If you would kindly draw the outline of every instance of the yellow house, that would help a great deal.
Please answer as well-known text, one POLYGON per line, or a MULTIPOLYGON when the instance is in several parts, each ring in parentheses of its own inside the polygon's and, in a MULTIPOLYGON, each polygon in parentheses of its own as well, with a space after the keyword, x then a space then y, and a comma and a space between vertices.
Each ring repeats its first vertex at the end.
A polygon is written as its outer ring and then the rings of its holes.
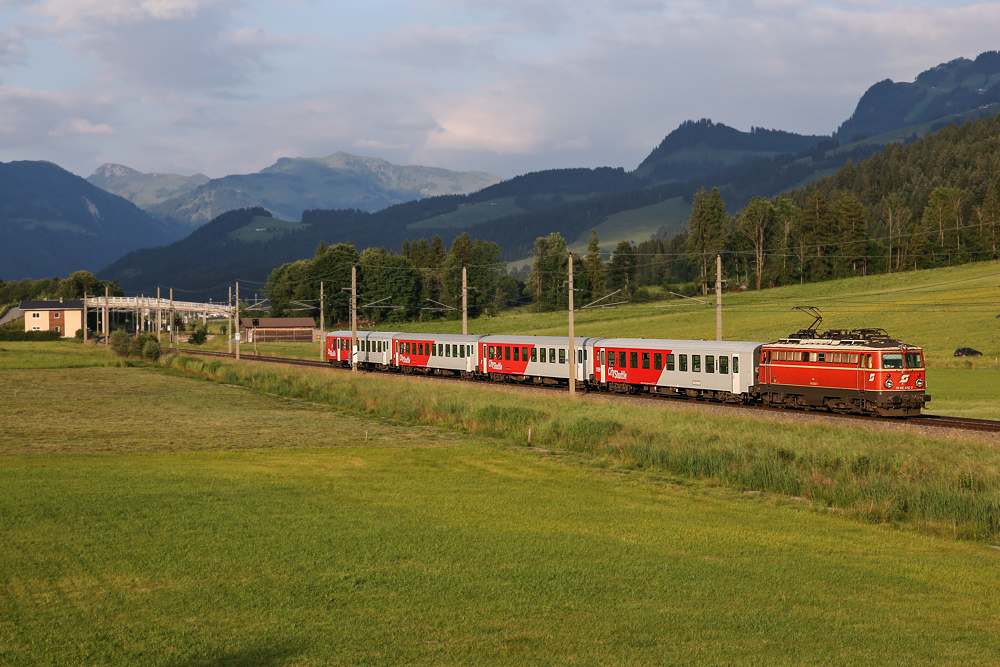
POLYGON ((82 300, 65 300, 59 300, 20 301, 19 308, 24 314, 24 321, 25 331, 58 331, 62 337, 74 337, 77 330, 83 329, 83 311, 84 305, 82 300))

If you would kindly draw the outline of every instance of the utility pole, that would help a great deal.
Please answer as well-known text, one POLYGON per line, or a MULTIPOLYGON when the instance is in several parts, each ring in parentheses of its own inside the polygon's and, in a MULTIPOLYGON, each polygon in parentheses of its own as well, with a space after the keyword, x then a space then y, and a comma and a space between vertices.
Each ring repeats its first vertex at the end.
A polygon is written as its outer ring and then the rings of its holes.
POLYGON ((569 256, 568 273, 568 284, 569 288, 568 301, 569 318, 568 322, 569 334, 569 359, 570 363, 569 384, 570 398, 575 397, 576 391, 576 358, 575 345, 574 322, 574 291, 573 268, 573 258, 571 252, 569 256))
POLYGON ((103 318, 104 332, 104 340, 106 346, 108 344, 109 330, 109 289, 106 285, 105 296, 105 302, 103 318))
POLYGON ((321 280, 320 287, 320 309, 321 313, 320 318, 320 360, 325 361, 325 319, 324 296, 324 284, 321 280))
POLYGON ((170 332, 169 341, 175 349, 177 349, 176 330, 176 316, 174 311, 173 290, 174 289, 170 288, 170 301, 169 316, 170 320, 169 331, 170 332))
POLYGON ((721 255, 717 255, 717 267, 716 290, 717 306, 716 310, 717 330, 717 341, 722 341, 722 270, 721 255))
POLYGON ((85 345, 88 341, 88 337, 87 333, 88 325, 88 315, 87 298, 87 294, 85 290, 83 297, 83 327, 82 325, 83 333, 83 341, 85 345))
POLYGON ((161 291, 160 287, 158 285, 157 290, 157 342, 160 343, 161 341, 162 325, 162 314, 161 291))
POLYGON ((462 331, 463 335, 468 335, 468 314, 467 291, 467 270, 465 266, 463 266, 462 271, 462 331))
POLYGON ((227 349, 228 353, 232 353, 233 318, 232 285, 229 288, 229 294, 227 303, 229 306, 229 316, 227 319, 227 349))
POLYGON ((235 317, 236 337, 236 350, 235 357, 238 361, 240 358, 241 336, 241 331, 239 319, 239 285, 237 280, 235 287, 235 317))
POLYGON ((358 345, 357 328, 357 285, 356 266, 352 266, 351 308, 352 344, 351 358, 352 372, 357 372, 357 349, 358 345))

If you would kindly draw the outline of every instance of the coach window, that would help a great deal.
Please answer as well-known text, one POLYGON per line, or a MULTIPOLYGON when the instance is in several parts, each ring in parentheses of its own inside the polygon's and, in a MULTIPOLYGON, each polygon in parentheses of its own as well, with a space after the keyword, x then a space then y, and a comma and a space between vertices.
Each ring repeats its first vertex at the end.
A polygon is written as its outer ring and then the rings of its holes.
POLYGON ((734 356, 732 362, 733 360, 733 373, 736 374, 739 372, 739 357, 735 356, 734 356))
POLYGON ((584 350, 580 349, 582 350, 578 350, 578 363, 583 363, 584 359, 584 350))
POLYGON ((634 369, 638 367, 638 352, 629 352, 630 367, 634 369))
POLYGON ((559 363, 561 364, 565 364, 566 362, 566 350, 562 348, 560 348, 558 352, 559 354, 559 363))
POLYGON ((513 349, 513 361, 520 361, 520 348, 515 346, 513 349))
POLYGON ((452 347, 452 355, 453 357, 457 357, 459 356, 458 351, 458 344, 454 344, 450 347, 452 347))
POLYGON ((459 348, 459 354, 460 358, 465 358, 466 356, 466 346, 462 344, 459 348))
POLYGON ((662 353, 654 353, 653 358, 654 370, 662 370, 662 353))
POLYGON ((692 355, 692 372, 701 372, 701 355, 692 355))
POLYGON ((626 351, 619 351, 618 358, 618 365, 621 369, 626 367, 626 351))
POLYGON ((607 364, 609 368, 615 368, 616 364, 616 356, 615 351, 610 351, 608 354, 608 362, 607 364))
POLYGON ((728 369, 728 362, 729 360, 727 356, 719 356, 719 374, 728 374, 729 370, 728 369))
POLYGON ((530 352, 528 351, 532 349, 533 348, 523 347, 522 350, 522 361, 526 362, 529 360, 529 356, 530 352))
POLYGON ((451 353, 451 346, 449 345, 444 345, 444 348, 445 356, 450 358, 452 356, 451 353))
POLYGON ((650 354, 645 352, 642 355, 642 369, 650 369, 650 354))
POLYGON ((680 354, 679 357, 679 370, 682 372, 686 372, 688 369, 688 356, 685 354, 680 354))
POLYGON ((715 373, 715 360, 714 355, 706 355, 705 360, 705 367, 706 373, 715 373))
POLYGON ((675 356, 672 352, 666 355, 666 370, 671 371, 675 371, 675 356))
POLYGON ((555 348, 549 348, 549 362, 552 363, 556 363, 556 353, 555 348))
POLYGON ((531 349, 530 347, 530 361, 532 362, 536 362, 537 360, 537 348, 532 347, 531 349))
POLYGON ((504 359, 508 361, 511 360, 511 350, 510 346, 505 346, 504 349, 504 359))

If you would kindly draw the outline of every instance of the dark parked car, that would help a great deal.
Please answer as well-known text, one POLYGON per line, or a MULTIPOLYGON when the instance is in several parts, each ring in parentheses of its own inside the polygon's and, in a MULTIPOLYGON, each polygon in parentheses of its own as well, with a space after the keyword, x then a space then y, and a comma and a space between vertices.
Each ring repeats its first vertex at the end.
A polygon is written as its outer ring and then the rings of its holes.
POLYGON ((982 356, 981 352, 969 347, 964 347, 956 349, 954 356, 959 356, 957 357, 965 356, 969 357, 974 356, 982 356))

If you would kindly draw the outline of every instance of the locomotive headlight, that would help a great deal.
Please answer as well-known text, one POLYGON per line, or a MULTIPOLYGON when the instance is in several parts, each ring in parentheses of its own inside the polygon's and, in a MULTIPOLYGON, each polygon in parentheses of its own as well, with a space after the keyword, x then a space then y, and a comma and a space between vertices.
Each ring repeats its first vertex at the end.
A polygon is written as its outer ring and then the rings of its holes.
POLYGON ((893 382, 891 378, 887 378, 884 384, 884 385, 887 389, 891 389, 893 386, 893 382))
POLYGON ((923 388, 924 386, 924 381, 922 378, 918 378, 915 382, 916 387, 919 388, 923 388))

